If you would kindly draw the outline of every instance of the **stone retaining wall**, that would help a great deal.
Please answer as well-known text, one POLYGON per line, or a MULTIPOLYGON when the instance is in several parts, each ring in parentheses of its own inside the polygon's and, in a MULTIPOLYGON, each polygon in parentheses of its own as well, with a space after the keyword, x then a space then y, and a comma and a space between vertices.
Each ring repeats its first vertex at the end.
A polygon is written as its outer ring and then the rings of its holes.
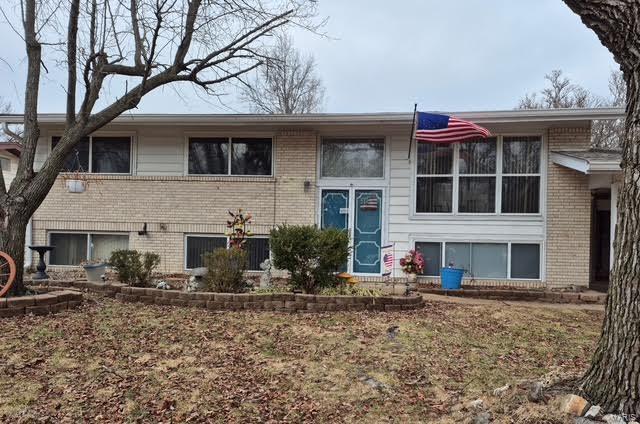
POLYGON ((499 300, 526 301, 537 301, 555 303, 574 303, 579 304, 583 303, 592 304, 605 304, 607 295, 603 293, 589 293, 567 292, 552 291, 532 290, 513 290, 473 289, 465 288, 461 290, 444 290, 440 288, 426 288, 422 287, 417 290, 423 293, 435 294, 448 296, 465 297, 499 300))
POLYGON ((84 281, 64 280, 48 280, 31 284, 46 287, 50 290, 71 287, 114 298, 124 302, 139 302, 150 304, 198 307, 213 310, 260 310, 294 312, 355 311, 395 311, 419 309, 425 305, 421 296, 416 295, 407 297, 401 296, 385 296, 375 297, 353 296, 330 296, 287 293, 273 294, 260 294, 248 293, 236 294, 201 292, 187 292, 176 290, 164 290, 152 288, 131 287, 118 283, 97 283, 84 281))
POLYGON ((150 288, 122 287, 120 293, 116 294, 116 299, 127 302, 139 302, 151 304, 199 307, 211 310, 260 310, 294 312, 354 311, 394 311, 421 309, 425 305, 421 296, 398 297, 394 296, 369 297, 359 296, 331 296, 285 293, 275 294, 235 294, 200 292, 186 292, 171 290, 163 290, 150 288))
POLYGON ((0 318, 5 317, 12 317, 30 314, 39 315, 44 315, 78 307, 82 302, 83 298, 80 292, 68 290, 46 290, 46 292, 30 296, 0 298, 0 318))

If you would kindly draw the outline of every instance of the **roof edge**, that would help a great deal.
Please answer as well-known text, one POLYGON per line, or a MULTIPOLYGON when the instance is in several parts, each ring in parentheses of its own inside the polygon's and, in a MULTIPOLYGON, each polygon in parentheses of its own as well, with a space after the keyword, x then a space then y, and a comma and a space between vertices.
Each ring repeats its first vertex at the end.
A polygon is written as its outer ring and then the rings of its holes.
MULTIPOLYGON (((288 115, 248 114, 165 114, 161 113, 145 114, 124 114, 116 118, 113 122, 126 124, 131 123, 173 124, 177 123, 233 125, 234 124, 272 124, 295 125, 328 124, 410 124, 413 117, 413 113, 397 112, 381 112, 379 113, 323 113, 288 115)), ((623 108, 590 108, 588 109, 566 109, 514 110, 480 111, 434 112, 447 114, 479 123, 543 122, 605 120, 618 119, 626 116, 623 108)), ((38 115, 38 119, 41 124, 61 124, 65 122, 65 113, 43 113, 38 115)), ((19 124, 23 122, 23 114, 0 115, 0 122, 19 124)))

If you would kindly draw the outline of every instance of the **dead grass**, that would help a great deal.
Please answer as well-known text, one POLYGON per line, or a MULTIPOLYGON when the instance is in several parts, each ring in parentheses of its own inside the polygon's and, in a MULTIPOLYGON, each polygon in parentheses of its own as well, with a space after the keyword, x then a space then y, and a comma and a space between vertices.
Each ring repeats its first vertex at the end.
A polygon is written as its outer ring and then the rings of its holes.
POLYGON ((602 312, 434 303, 421 311, 383 314, 350 313, 294 315, 270 313, 212 313, 203 310, 123 304, 105 299, 53 317, 30 317, 2 320, 0 347, 0 421, 5 422, 80 422, 303 422, 425 422, 458 423, 470 420, 476 413, 455 406, 482 397, 497 422, 531 423, 564 422, 550 407, 527 403, 525 382, 544 378, 557 379, 574 376, 584 370, 599 333, 602 312), (513 388, 500 398, 492 396, 492 390, 509 383, 513 388), (395 341, 387 339, 387 327, 398 324, 400 331, 395 341))

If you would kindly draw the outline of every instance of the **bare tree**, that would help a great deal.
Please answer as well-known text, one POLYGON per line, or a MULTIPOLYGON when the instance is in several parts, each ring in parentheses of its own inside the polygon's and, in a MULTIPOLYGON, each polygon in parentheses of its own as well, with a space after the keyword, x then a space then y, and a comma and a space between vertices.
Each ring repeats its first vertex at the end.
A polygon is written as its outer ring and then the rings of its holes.
POLYGON ((242 94, 243 101, 248 104, 253 112, 275 114, 299 114, 319 111, 322 107, 324 96, 324 87, 315 70, 315 62, 312 56, 303 57, 293 44, 291 37, 285 33, 280 33, 276 38, 276 44, 269 52, 270 59, 259 70, 254 82, 243 87, 242 94))
POLYGON ((622 146, 622 185, 619 191, 618 206, 619 216, 616 228, 615 254, 601 337, 594 354, 591 365, 582 381, 583 390, 592 402, 600 405, 607 411, 640 416, 640 247, 638 231, 640 226, 640 120, 640 3, 636 0, 563 0, 582 20, 584 24, 595 32, 604 46, 609 49, 620 66, 626 86, 626 111, 625 134, 622 146))
POLYGON ((518 109, 544 109, 567 108, 576 108, 597 107, 603 104, 602 99, 592 94, 582 86, 572 83, 569 78, 565 77, 561 70, 553 70, 548 74, 544 76, 548 83, 548 86, 544 88, 538 93, 532 93, 526 95, 520 99, 518 109))
MULTIPOLYGON (((94 0, 13 0, 21 14, 22 30, 13 27, 25 43, 27 74, 24 102, 23 133, 19 138, 23 146, 16 176, 10 187, 6 187, 0 174, 0 249, 9 253, 17 263, 23 263, 26 225, 29 219, 44 199, 57 178, 67 156, 82 138, 103 127, 123 113, 137 107, 144 96, 159 87, 180 82, 194 84, 214 96, 222 83, 239 78, 264 63, 263 38, 291 21, 310 29, 315 6, 315 0, 122 0, 116 1, 94 0), (38 172, 33 170, 34 158, 40 133, 38 117, 38 95, 45 58, 52 63, 63 63, 66 67, 66 124, 59 143, 55 146, 38 172), (106 83, 124 88, 116 100, 97 110, 96 105, 106 83)), ((14 294, 24 293, 20 268, 14 294)), ((1 12, 6 16, 11 13, 4 1, 1 12)))
MULTIPOLYGON (((626 93, 621 71, 612 71, 609 80, 609 97, 605 98, 598 96, 581 86, 572 82, 569 78, 565 77, 561 70, 554 70, 545 76, 549 85, 538 93, 527 94, 521 98, 518 105, 518 109, 544 109, 567 108, 579 108, 621 106, 625 103, 626 93)), ((616 150, 620 149, 622 139, 624 135, 624 120, 599 120, 593 121, 591 147, 597 149, 616 150)))

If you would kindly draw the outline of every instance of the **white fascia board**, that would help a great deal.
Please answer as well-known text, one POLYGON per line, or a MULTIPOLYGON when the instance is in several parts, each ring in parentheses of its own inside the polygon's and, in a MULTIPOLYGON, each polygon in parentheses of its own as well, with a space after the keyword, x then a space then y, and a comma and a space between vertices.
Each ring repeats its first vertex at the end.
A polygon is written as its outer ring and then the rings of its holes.
POLYGON ((590 166, 588 161, 583 159, 578 158, 555 152, 551 152, 550 158, 552 162, 558 165, 562 166, 587 174, 589 173, 590 166))
MULTIPOLYGON (((371 124, 386 124, 411 125, 413 113, 386 113, 330 113, 290 115, 220 114, 124 114, 116 118, 113 122, 120 124, 140 124, 173 125, 178 124, 201 125, 225 125, 270 124, 303 126, 340 124, 344 125, 371 124)), ((583 121, 619 119, 624 117, 624 110, 620 108, 597 108, 593 109, 563 109, 529 110, 486 111, 464 112, 435 112, 448 114, 475 122, 489 124, 493 123, 556 122, 583 121)), ((38 114, 39 123, 64 124, 65 120, 65 114, 59 113, 38 114)), ((15 123, 23 123, 23 116, 18 114, 0 115, 0 122, 15 123)))

